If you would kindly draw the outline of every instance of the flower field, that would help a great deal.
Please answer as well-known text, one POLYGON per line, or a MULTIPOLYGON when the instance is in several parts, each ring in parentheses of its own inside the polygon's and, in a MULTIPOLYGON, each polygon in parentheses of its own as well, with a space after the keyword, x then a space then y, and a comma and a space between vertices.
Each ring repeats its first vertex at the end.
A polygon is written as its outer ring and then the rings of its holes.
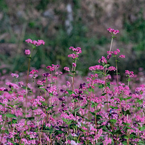
POLYGON ((46 72, 44 69, 36 70, 31 68, 31 61, 33 61, 33 52, 38 50, 40 45, 45 45, 44 40, 35 40, 27 39, 26 43, 32 47, 32 49, 26 49, 25 54, 28 60, 28 68, 26 76, 22 76, 16 73, 12 73, 10 81, 6 76, 1 84, 0 91, 0 139, 1 145, 141 145, 145 144, 145 117, 144 113, 145 103, 145 84, 133 84, 133 81, 138 77, 133 71, 125 70, 126 82, 120 82, 118 70, 119 64, 119 60, 125 58, 125 55, 122 55, 119 49, 112 51, 113 41, 119 31, 111 28, 107 30, 111 37, 110 50, 107 50, 106 56, 103 56, 99 59, 97 64, 88 68, 90 72, 86 77, 77 76, 77 63, 79 60, 79 56, 83 50, 79 47, 75 48, 71 46, 70 49, 71 54, 68 54, 68 59, 72 59, 72 67, 64 67, 64 75, 59 69, 59 64, 46 66, 46 72), (110 58, 115 60, 115 66, 111 66, 109 62, 110 58), (110 72, 114 72, 115 79, 113 81, 110 72))

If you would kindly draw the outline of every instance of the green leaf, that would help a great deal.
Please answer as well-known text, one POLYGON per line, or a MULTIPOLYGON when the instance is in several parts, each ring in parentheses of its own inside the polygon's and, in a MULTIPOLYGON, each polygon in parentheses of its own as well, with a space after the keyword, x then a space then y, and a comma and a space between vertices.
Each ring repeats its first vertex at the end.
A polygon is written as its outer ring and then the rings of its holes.
POLYGON ((34 120, 34 117, 28 117, 25 119, 30 120, 34 120))
POLYGON ((7 117, 10 118, 18 118, 13 114, 8 113, 4 115, 7 117))
POLYGON ((145 126, 141 127, 140 131, 144 131, 145 130, 145 126))
POLYGON ((110 122, 112 123, 116 123, 118 121, 115 119, 111 119, 110 122))
POLYGON ((101 88, 104 88, 104 84, 102 84, 97 87, 101 88))
POLYGON ((73 77, 73 75, 69 74, 67 75, 73 77))
POLYGON ((124 136, 125 139, 128 139, 128 136, 124 136))
POLYGON ((107 82, 107 87, 111 88, 110 87, 110 82, 107 82))
POLYGON ((114 109, 118 109, 118 107, 110 106, 110 108, 114 109))
POLYGON ((95 107, 96 106, 97 108, 98 103, 92 102, 92 103, 91 107, 95 107))
POLYGON ((55 135, 58 135, 64 133, 63 131, 59 130, 55 130, 55 135))
POLYGON ((68 90, 66 91, 70 94, 69 95, 73 94, 72 90, 68 90))
POLYGON ((71 72, 75 74, 75 71, 71 71, 71 72))
POLYGON ((130 82, 131 80, 129 77, 127 81, 130 82))
POLYGON ((86 94, 90 94, 86 91, 82 91, 86 94))
POLYGON ((49 107, 45 110, 47 111, 53 108, 53 106, 49 107))
POLYGON ((94 92, 94 89, 90 87, 91 88, 88 88, 89 93, 90 92, 94 92))
POLYGON ((38 88, 44 91, 46 91, 46 89, 40 87, 38 88))

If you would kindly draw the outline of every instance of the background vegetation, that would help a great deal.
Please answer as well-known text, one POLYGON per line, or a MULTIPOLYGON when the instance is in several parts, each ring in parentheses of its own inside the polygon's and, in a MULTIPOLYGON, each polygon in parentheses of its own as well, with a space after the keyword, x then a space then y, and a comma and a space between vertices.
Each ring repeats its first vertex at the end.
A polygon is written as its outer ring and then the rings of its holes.
POLYGON ((31 66, 39 69, 43 63, 47 66, 51 64, 61 64, 61 68, 71 65, 71 63, 67 57, 69 53, 69 46, 81 47, 83 52, 80 58, 78 65, 79 74, 86 75, 88 71, 89 66, 97 64, 97 60, 106 53, 107 48, 109 51, 110 35, 106 29, 110 27, 120 30, 120 33, 115 40, 113 47, 114 50, 118 48, 126 55, 125 63, 120 62, 119 72, 122 74, 126 68, 127 69, 137 72, 140 67, 145 68, 145 36, 145 13, 144 9, 145 4, 145 0, 130 0, 126 1, 122 0, 117 1, 113 0, 112 1, 104 0, 58 0, 31 0, 27 1, 19 0, 1 0, 0 3, 0 66, 2 75, 4 69, 8 72, 15 72, 16 70, 21 72, 26 71, 27 65, 26 57, 24 55, 24 49, 30 47, 24 41, 29 38, 37 40, 42 39, 46 42, 46 46, 39 47, 33 58, 31 66), (68 28, 66 24, 68 20, 72 29, 68 34, 68 28), (67 12, 67 7, 68 5, 72 7, 72 12, 67 12), (73 19, 70 19, 71 15, 73 19))

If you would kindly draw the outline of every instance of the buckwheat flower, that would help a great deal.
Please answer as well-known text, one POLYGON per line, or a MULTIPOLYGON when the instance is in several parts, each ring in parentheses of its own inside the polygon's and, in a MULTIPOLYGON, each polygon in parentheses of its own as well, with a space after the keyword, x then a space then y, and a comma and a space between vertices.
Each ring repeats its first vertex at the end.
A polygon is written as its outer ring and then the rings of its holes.
POLYGON ((20 76, 18 74, 12 73, 11 72, 11 76, 14 77, 18 78, 20 76))
POLYGON ((70 144, 73 145, 78 145, 78 143, 77 143, 73 140, 72 139, 70 144))
POLYGON ((25 42, 30 43, 32 43, 32 40, 31 39, 27 39, 26 41, 25 39, 25 42))
POLYGON ((113 34, 115 35, 119 33, 119 30, 114 30, 113 34))
POLYGON ((100 63, 106 63, 107 65, 107 61, 105 57, 103 55, 102 58, 97 61, 100 63))
POLYGON ((75 67, 76 67, 76 63, 72 63, 72 66, 75 67))
POLYGON ((111 144, 112 140, 111 138, 105 137, 105 139, 103 143, 105 145, 111 144))
POLYGON ((118 57, 122 58, 125 58, 125 55, 121 55, 118 57))
POLYGON ((64 71, 65 70, 69 72, 71 70, 67 67, 64 67, 64 71))
POLYGON ((75 48, 72 46, 69 47, 70 50, 75 48))
POLYGON ((44 40, 38 40, 37 45, 38 46, 42 45, 41 44, 45 45, 45 44, 44 40))
POLYGON ((119 53, 116 51, 114 51, 114 55, 117 55, 119 53))
POLYGON ((29 54, 31 53, 29 49, 27 50, 25 50, 25 54, 27 55, 31 55, 29 54))
POLYGON ((107 51, 108 56, 109 55, 113 54, 113 51, 107 51))
POLYGON ((116 50, 119 54, 120 50, 119 49, 116 50))
POLYGON ((32 43, 32 44, 37 45, 37 41, 35 39, 32 43))
POLYGON ((119 30, 115 30, 111 28, 109 28, 106 30, 110 32, 110 33, 115 35, 119 33, 119 30))
POLYGON ((68 81, 66 81, 66 84, 69 88, 71 85, 72 84, 68 81))
POLYGON ((110 53, 108 56, 107 54, 107 59, 109 60, 112 56, 110 53))
POLYGON ((115 71, 117 69, 113 66, 111 66, 107 69, 110 71, 115 71))

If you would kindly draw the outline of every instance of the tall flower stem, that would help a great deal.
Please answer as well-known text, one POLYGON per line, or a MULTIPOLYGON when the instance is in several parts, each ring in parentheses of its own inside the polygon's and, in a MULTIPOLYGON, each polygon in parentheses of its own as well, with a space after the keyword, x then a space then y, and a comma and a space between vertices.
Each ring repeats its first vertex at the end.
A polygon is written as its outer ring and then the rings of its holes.
POLYGON ((110 52, 111 51, 113 43, 113 36, 112 36, 110 48, 110 52))
POLYGON ((118 72, 117 61, 117 57, 115 56, 116 67, 116 71, 117 81, 117 87, 119 82, 118 77, 118 72))
POLYGON ((28 85, 29 73, 30 68, 30 64, 31 58, 29 58, 28 61, 28 68, 27 72, 26 85, 26 114, 27 112, 27 101, 28 103, 27 97, 28 85))

